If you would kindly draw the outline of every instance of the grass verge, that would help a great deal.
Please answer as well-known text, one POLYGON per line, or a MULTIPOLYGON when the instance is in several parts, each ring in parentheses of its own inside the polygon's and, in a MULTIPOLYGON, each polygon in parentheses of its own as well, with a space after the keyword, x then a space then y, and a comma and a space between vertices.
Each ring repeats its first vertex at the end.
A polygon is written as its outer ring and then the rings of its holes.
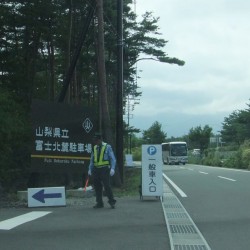
POLYGON ((114 187, 113 189, 114 195, 118 197, 131 196, 139 196, 139 186, 141 183, 141 168, 125 168, 124 173, 124 181, 123 185, 119 188, 114 187))

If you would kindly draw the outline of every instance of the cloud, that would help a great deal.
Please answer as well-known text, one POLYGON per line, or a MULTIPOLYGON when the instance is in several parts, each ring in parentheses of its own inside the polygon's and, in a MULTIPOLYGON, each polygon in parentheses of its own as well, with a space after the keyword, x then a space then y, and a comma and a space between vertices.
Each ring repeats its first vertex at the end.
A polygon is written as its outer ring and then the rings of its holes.
MULTIPOLYGON (((154 2, 150 0, 137 0, 136 11, 138 15, 152 10, 155 16, 160 16, 159 26, 163 38, 169 41, 165 49, 169 57, 177 57, 187 63, 182 67, 151 61, 138 61, 138 84, 142 91, 141 104, 135 107, 134 115, 135 123, 140 124, 143 118, 151 119, 153 124, 155 118, 161 119, 161 116, 167 116, 177 120, 182 116, 189 120, 188 116, 196 122, 200 119, 209 121, 217 126, 222 122, 225 116, 238 109, 245 109, 249 99, 250 87, 250 46, 249 17, 250 1, 240 0, 241 1, 215 0, 208 1, 202 0, 158 0, 154 2), (136 117, 141 120, 137 122, 136 117)), ((183 126, 191 125, 191 122, 179 126, 180 132, 185 130, 183 126)))

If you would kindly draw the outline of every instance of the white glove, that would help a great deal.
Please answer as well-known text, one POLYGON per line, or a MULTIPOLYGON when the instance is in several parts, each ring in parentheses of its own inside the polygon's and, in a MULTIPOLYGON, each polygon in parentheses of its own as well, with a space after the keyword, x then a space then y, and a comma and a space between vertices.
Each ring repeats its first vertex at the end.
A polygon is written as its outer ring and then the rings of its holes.
POLYGON ((89 168, 88 173, 88 175, 91 176, 92 174, 91 170, 89 168))
POLYGON ((110 172, 110 176, 113 176, 115 174, 115 170, 113 169, 111 169, 110 172))

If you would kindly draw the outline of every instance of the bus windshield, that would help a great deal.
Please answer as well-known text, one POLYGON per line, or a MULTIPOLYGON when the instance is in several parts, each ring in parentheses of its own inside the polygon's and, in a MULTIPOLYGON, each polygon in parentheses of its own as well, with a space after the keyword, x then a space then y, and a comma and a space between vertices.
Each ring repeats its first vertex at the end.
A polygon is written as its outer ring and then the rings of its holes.
POLYGON ((171 147, 171 155, 174 156, 186 156, 187 154, 187 149, 186 144, 172 144, 171 147))

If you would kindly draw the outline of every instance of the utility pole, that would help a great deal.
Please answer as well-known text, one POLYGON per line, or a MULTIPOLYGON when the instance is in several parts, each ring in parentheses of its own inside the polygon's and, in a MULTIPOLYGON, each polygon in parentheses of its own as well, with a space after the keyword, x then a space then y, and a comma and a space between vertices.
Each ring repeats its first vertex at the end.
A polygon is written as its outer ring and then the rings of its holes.
POLYGON ((123 0, 117 0, 117 52, 118 56, 117 59, 117 63, 118 67, 117 70, 118 74, 117 79, 117 89, 116 118, 116 134, 117 166, 119 167, 121 178, 122 183, 123 183, 124 177, 123 146, 123 0))
POLYGON ((134 106, 137 104, 139 104, 139 99, 137 99, 132 95, 133 96, 129 95, 127 97, 127 105, 126 112, 125 112, 127 116, 127 154, 132 153, 131 150, 131 136, 130 125, 130 121, 133 117, 132 111, 133 113, 134 109, 134 106))
POLYGON ((130 153, 131 155, 131 145, 130 147, 131 139, 130 141, 131 132, 129 131, 130 119, 132 118, 132 114, 131 113, 133 110, 133 105, 131 108, 131 105, 130 100, 131 100, 129 95, 128 94, 127 101, 127 114, 126 112, 127 116, 127 132, 128 130, 127 139, 127 154, 129 154, 130 153))

